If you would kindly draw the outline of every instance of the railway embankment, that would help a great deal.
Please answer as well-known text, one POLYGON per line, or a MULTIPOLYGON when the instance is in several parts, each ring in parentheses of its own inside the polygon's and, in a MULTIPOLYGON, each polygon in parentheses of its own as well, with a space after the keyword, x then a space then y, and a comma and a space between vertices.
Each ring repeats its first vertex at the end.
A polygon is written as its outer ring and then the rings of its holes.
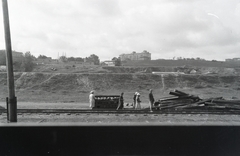
MULTIPOLYGON (((224 93, 228 92, 229 96, 233 92, 232 96, 236 96, 240 89, 240 76, 236 75, 225 75, 211 74, 207 75, 199 74, 179 74, 181 75, 167 74, 156 75, 149 73, 90 73, 43 73, 25 72, 23 73, 19 72, 14 74, 15 76, 15 82, 16 94, 20 95, 19 98, 24 101, 28 101, 40 99, 50 101, 78 101, 75 99, 82 97, 82 101, 84 102, 88 101, 88 94, 90 90, 95 90, 97 94, 117 94, 121 92, 132 93, 137 91, 143 94, 143 97, 147 97, 147 93, 150 88, 160 93, 167 92, 172 89, 194 90, 198 92, 208 94, 212 91, 216 96, 218 91, 221 91, 220 96, 224 93)), ((1 101, 4 101, 7 94, 7 73, 0 73, 1 101)), ((130 99, 132 95, 124 95, 130 99)))
MULTIPOLYGON (((201 88, 224 87, 232 87, 233 89, 240 90, 240 76, 232 75, 227 76, 219 75, 202 75, 194 74, 190 75, 182 74, 164 74, 156 75, 143 73, 145 74, 115 73, 95 73, 89 74, 73 73, 69 74, 59 73, 32 73, 27 72, 23 73, 15 73, 15 86, 16 90, 42 90, 46 91, 61 90, 74 90, 82 91, 97 90, 102 91, 111 89, 122 90, 132 90, 147 89, 151 88, 153 89, 186 88, 186 87, 193 88, 201 88)), ((7 73, 0 73, 0 84, 3 89, 7 84, 7 73)))

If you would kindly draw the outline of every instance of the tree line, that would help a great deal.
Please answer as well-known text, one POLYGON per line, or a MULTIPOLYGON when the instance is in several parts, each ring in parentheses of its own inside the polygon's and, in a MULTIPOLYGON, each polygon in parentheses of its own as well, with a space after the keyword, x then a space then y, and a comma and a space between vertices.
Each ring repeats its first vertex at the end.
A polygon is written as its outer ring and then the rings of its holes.
MULTIPOLYGON (((92 54, 88 57, 83 58, 81 57, 72 57, 60 56, 59 59, 61 62, 91 62, 95 64, 93 65, 98 65, 100 64, 100 60, 98 56, 94 54, 92 54)), ((42 59, 42 56, 41 57, 42 59)))
MULTIPOLYGON (((27 52, 25 52, 20 59, 15 60, 14 58, 13 60, 13 64, 15 71, 30 72, 34 70, 35 65, 34 61, 38 60, 39 59, 45 59, 52 58, 45 56, 47 55, 40 55, 37 57, 33 56, 30 51, 27 52)), ((59 57, 59 61, 66 63, 69 62, 89 62, 94 64, 95 65, 100 65, 100 60, 98 56, 94 54, 92 54, 88 57, 83 58, 81 57, 71 57, 61 56, 59 57)), ((6 65, 6 56, 5 51, 4 51, 0 53, 0 65, 6 65)), ((115 66, 121 66, 121 61, 119 57, 113 57, 112 60, 114 62, 115 66)))
MULTIPOLYGON (((13 58, 13 66, 15 70, 20 71, 27 72, 32 71, 34 67, 34 63, 32 62, 37 58, 32 55, 31 54, 30 52, 26 52, 26 53, 22 55, 23 56, 18 59, 13 58)), ((6 65, 6 56, 5 51, 1 51, 0 56, 0 65, 6 65)))

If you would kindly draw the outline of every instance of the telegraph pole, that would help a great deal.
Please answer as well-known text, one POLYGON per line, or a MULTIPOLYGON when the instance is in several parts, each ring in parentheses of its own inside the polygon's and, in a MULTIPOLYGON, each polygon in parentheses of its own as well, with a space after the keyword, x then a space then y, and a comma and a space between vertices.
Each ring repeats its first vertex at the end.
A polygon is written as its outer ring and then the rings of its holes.
POLYGON ((13 70, 12 51, 11 45, 10 26, 9 22, 8 5, 7 0, 2 0, 3 15, 4 25, 5 37, 6 55, 7 74, 8 92, 7 104, 8 112, 8 116, 7 117, 9 122, 17 122, 17 100, 15 96, 14 77, 13 70))

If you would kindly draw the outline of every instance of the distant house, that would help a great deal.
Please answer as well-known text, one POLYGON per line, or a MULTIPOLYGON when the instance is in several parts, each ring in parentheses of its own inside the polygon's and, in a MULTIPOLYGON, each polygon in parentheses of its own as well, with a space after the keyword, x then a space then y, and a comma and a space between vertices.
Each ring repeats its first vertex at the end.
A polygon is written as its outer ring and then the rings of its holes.
POLYGON ((115 66, 115 61, 104 61, 103 64, 106 64, 108 66, 115 66))
POLYGON ((119 56, 121 60, 121 61, 132 60, 151 60, 151 53, 150 53, 145 50, 144 51, 140 53, 136 53, 134 50, 132 53, 128 54, 122 54, 119 56))
POLYGON ((0 72, 5 72, 7 70, 6 66, 2 66, 4 65, 0 66, 0 72))

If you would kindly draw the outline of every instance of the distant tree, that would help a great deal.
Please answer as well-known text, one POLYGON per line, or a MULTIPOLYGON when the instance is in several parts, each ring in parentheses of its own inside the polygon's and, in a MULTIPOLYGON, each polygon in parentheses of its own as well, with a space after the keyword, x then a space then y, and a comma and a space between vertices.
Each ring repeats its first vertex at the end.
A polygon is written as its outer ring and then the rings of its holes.
POLYGON ((32 71, 34 67, 34 63, 33 62, 36 58, 32 55, 31 54, 29 51, 24 54, 24 58, 22 62, 21 67, 20 67, 22 71, 29 72, 31 72, 32 71))
POLYGON ((114 61, 118 58, 116 57, 114 57, 113 56, 112 61, 114 61))
POLYGON ((205 61, 205 59, 198 57, 197 56, 196 60, 203 61, 205 61))
POLYGON ((148 53, 148 51, 147 50, 143 50, 143 53, 148 53))
POLYGON ((75 61, 75 58, 74 57, 71 57, 67 58, 67 61, 75 61))
POLYGON ((48 58, 48 57, 44 55, 40 55, 39 54, 38 59, 44 59, 48 58))
POLYGON ((65 56, 60 56, 59 60, 63 62, 67 62, 67 57, 65 56))
POLYGON ((113 59, 112 57, 112 61, 114 61, 115 66, 121 66, 121 61, 120 57, 116 58, 115 56, 113 59))
POLYGON ((89 62, 93 62, 95 66, 96 65, 99 65, 100 63, 99 57, 97 55, 93 54, 88 57, 86 57, 86 61, 89 62))
POLYGON ((75 60, 75 61, 80 62, 84 62, 84 59, 80 57, 76 57, 75 60))

